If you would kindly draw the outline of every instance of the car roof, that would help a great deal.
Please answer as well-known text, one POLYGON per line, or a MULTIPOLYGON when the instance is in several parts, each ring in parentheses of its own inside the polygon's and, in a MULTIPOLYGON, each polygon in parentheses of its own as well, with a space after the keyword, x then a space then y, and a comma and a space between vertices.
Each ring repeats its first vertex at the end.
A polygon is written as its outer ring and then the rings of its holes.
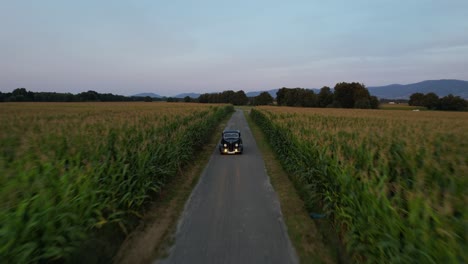
POLYGON ((240 130, 224 130, 223 133, 240 133, 240 130))

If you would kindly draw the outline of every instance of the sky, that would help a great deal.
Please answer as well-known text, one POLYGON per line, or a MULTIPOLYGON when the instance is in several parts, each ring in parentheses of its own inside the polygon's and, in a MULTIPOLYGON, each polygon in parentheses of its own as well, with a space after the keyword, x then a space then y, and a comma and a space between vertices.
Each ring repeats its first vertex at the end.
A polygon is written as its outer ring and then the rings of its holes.
POLYGON ((359 82, 369 86, 412 83, 424 80, 447 79, 468 80, 468 0, 288 0, 238 0, 234 1, 212 0, 114 0, 110 1, 82 0, 0 0, 0 92, 10 92, 16 88, 23 87, 30 91, 65 92, 77 93, 89 90, 105 93, 128 95, 150 91, 167 97, 186 92, 204 93, 231 90, 258 91, 286 87, 320 88, 324 86, 332 87, 339 82, 359 82))

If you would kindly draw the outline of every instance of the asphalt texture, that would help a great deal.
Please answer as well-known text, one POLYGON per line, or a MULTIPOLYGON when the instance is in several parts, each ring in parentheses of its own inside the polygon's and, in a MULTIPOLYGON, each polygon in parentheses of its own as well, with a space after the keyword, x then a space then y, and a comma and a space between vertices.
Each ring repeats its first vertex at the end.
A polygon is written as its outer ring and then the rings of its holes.
POLYGON ((237 110, 228 123, 226 129, 240 129, 245 151, 240 155, 220 155, 218 148, 215 149, 208 163, 190 197, 186 204, 175 235, 175 241, 166 259, 155 261, 159 263, 279 263, 298 263, 297 256, 288 236, 282 215, 278 198, 270 183, 261 154, 256 144, 244 115, 241 110, 237 110))

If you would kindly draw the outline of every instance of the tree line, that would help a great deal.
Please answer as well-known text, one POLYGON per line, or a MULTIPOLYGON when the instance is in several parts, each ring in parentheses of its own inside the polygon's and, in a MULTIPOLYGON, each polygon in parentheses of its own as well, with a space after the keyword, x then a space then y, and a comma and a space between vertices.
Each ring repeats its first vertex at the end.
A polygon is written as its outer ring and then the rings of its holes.
POLYGON ((458 111, 468 110, 468 102, 464 99, 459 96, 455 96, 451 94, 440 98, 437 94, 431 92, 426 94, 420 93, 413 93, 410 97, 408 104, 412 106, 422 106, 428 108, 426 109, 435 110, 458 111))
POLYGON ((24 88, 18 88, 9 93, 4 93, 0 92, 0 102, 111 102, 134 101, 145 101, 162 100, 162 99, 146 97, 129 97, 121 95, 116 95, 109 93, 100 93, 91 90, 84 92, 76 94, 67 93, 45 92, 35 92, 29 91, 24 88))
POLYGON ((220 93, 209 93, 201 94, 198 98, 198 102, 203 103, 227 103, 235 105, 246 105, 249 103, 249 99, 243 90, 242 90, 235 92, 231 90, 227 90, 220 93))
MULTIPOLYGON (((343 82, 335 85, 333 92, 330 87, 324 86, 317 95, 313 90, 302 88, 288 88, 284 87, 278 90, 276 98, 277 105, 282 106, 313 107, 357 108, 370 109, 378 108, 379 104, 378 97, 371 96, 365 85, 358 83, 349 83, 343 82)), ((206 93, 199 96, 197 101, 201 103, 230 103, 236 105, 269 105, 274 103, 274 98, 267 92, 262 92, 257 96, 248 98, 242 90, 235 92, 231 90, 218 93, 206 93)))
MULTIPOLYGON (((108 102, 131 101, 144 101, 148 102, 155 101, 180 102, 219 103, 227 103, 235 105, 265 105, 274 104, 274 98, 267 92, 262 92, 257 96, 249 98, 243 90, 235 91, 229 90, 218 93, 208 93, 202 94, 197 98, 186 97, 182 99, 173 97, 165 98, 137 97, 130 97, 108 93, 102 94, 92 90, 76 94, 67 93, 45 92, 36 92, 28 91, 24 88, 18 88, 9 93, 0 93, 0 102, 108 102)), ((336 84, 334 92, 328 87, 323 87, 318 94, 311 90, 300 88, 290 88, 282 87, 277 93, 276 101, 278 105, 283 106, 316 107, 332 107, 355 108, 377 108, 379 103, 376 97, 370 95, 368 91, 363 84, 355 83, 343 83, 336 84)))
MULTIPOLYGON (((24 88, 18 88, 9 93, 4 93, 0 92, 0 102, 110 102, 133 101, 144 101, 149 102, 153 101, 184 102, 215 103, 227 103, 235 105, 268 105, 273 104, 275 99, 267 92, 262 92, 257 96, 249 98, 243 90, 235 91, 229 90, 218 93, 208 93, 202 94, 197 98, 186 97, 182 99, 178 98, 172 98, 130 97, 108 93, 100 93, 91 90, 77 94, 49 92, 35 92, 29 91, 24 88)), ((376 96, 371 96, 367 88, 362 84, 354 82, 350 83, 342 82, 336 84, 333 91, 330 87, 323 86, 317 94, 313 90, 302 88, 288 88, 284 87, 278 90, 276 98, 277 105, 282 106, 314 107, 352 108, 375 109, 379 107, 379 101, 376 96)), ((468 110, 468 102, 459 96, 448 95, 440 98, 434 93, 415 93, 411 95, 408 103, 412 106, 422 106, 432 110, 440 110, 459 111, 468 110)))
POLYGON ((301 88, 281 88, 277 93, 277 104, 281 106, 315 107, 353 108, 372 109, 376 109, 379 105, 379 101, 377 97, 371 96, 364 84, 354 82, 352 83, 341 82, 336 84, 333 92, 330 87, 323 86, 317 94, 312 90, 301 88))

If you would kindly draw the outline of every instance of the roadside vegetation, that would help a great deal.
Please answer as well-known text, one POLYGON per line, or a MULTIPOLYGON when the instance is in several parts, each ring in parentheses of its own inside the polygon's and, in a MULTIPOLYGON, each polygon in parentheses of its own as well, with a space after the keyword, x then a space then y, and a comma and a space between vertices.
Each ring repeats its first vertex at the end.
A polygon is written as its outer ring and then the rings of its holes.
POLYGON ((152 196, 162 192, 181 167, 190 162, 195 152, 207 141, 221 120, 233 111, 233 106, 166 103, 70 103, 66 104, 48 103, 4 103, 0 115, 0 197, 0 232, 2 239, 0 263, 21 263, 61 261, 73 261, 72 257, 94 233, 105 229, 114 228, 127 235, 135 225, 134 220, 141 217, 141 212, 152 196))
POLYGON ((289 236, 301 263, 345 263, 346 257, 344 256, 336 234, 332 229, 328 220, 324 218, 312 220, 304 205, 304 202, 298 194, 288 175, 281 166, 276 154, 272 149, 260 127, 253 121, 249 114, 251 108, 244 107, 244 112, 250 128, 255 138, 257 145, 262 153, 262 155, 268 175, 280 201, 282 214, 286 223, 289 236))
POLYGON ((144 264, 154 262, 155 259, 161 259, 166 257, 174 240, 174 235, 176 231, 179 218, 183 211, 186 203, 193 189, 197 183, 211 156, 218 145, 219 141, 219 136, 224 129, 231 115, 229 114, 219 123, 217 127, 211 134, 208 140, 201 150, 197 151, 190 163, 185 166, 178 172, 177 176, 172 179, 151 203, 149 207, 144 210, 143 217, 138 226, 132 233, 128 235, 118 252, 113 259, 113 263, 120 264, 144 264))
POLYGON ((331 221, 353 262, 380 263, 467 263, 467 241, 466 222, 468 211, 466 206, 468 183, 468 144, 465 133, 468 129, 468 113, 420 112, 408 112, 403 117, 400 111, 385 111, 272 107, 257 107, 251 110, 251 118, 260 126, 305 203, 310 213, 317 213, 317 207, 331 221))

